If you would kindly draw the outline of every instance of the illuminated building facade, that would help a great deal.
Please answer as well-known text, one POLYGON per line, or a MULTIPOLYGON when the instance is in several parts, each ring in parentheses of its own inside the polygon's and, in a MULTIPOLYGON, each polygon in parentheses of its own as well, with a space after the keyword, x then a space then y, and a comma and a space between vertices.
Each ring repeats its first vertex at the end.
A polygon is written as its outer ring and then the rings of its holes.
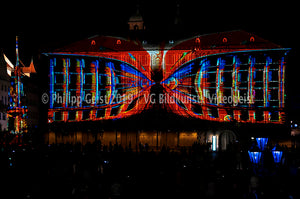
POLYGON ((1 53, 0 51, 0 98, 1 102, 0 107, 0 119, 1 131, 3 131, 7 130, 7 122, 8 124, 7 113, 6 108, 7 108, 9 101, 8 91, 10 87, 10 79, 7 73, 6 67, 5 56, 2 51, 1 53))
POLYGON ((137 41, 132 41, 120 38, 99 36, 76 42, 53 52, 45 53, 49 59, 50 107, 48 113, 48 123, 56 121, 73 122, 118 119, 141 113, 144 110, 151 108, 151 87, 159 83, 163 88, 163 93, 154 93, 164 97, 154 103, 164 103, 163 107, 168 111, 182 116, 220 122, 227 122, 234 121, 244 123, 270 123, 283 124, 285 120, 285 73, 287 49, 263 39, 253 34, 242 31, 233 31, 197 36, 186 40, 155 46, 137 41), (151 78, 155 68, 162 72, 163 79, 155 82, 151 78))

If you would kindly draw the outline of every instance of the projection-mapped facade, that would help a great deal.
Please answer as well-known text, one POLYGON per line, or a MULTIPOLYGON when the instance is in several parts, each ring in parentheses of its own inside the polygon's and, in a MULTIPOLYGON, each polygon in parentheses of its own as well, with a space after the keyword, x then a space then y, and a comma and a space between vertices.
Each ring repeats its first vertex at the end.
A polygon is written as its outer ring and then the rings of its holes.
POLYGON ((164 103, 163 107, 169 111, 183 116, 208 120, 224 122, 232 121, 254 123, 285 123, 285 78, 286 56, 288 50, 252 34, 242 31, 233 31, 199 36, 182 41, 174 42, 154 48, 148 44, 118 38, 99 36, 74 43, 61 49, 46 54, 49 60, 50 70, 50 108, 48 114, 48 122, 59 121, 69 121, 102 120, 122 118, 135 114, 139 114, 144 110, 150 108, 149 104, 154 102, 150 99, 152 95, 161 95, 160 100, 154 103, 164 103), (150 78, 154 70, 162 72, 163 80, 156 82, 150 78), (163 93, 151 93, 151 87, 155 84, 163 85, 163 93))

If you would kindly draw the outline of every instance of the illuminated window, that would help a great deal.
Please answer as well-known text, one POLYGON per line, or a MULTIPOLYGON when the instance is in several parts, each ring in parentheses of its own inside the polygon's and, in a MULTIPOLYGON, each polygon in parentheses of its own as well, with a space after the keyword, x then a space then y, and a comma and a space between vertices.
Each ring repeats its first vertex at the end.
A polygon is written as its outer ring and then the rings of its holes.
POLYGON ((227 43, 227 41, 228 41, 226 37, 224 37, 222 41, 224 42, 222 43, 227 43))
POLYGON ((250 36, 250 42, 254 42, 255 40, 256 39, 252 36, 251 38, 250 36))
POLYGON ((196 38, 195 41, 195 43, 200 44, 200 38, 196 38))
POLYGON ((121 44, 121 40, 117 40, 116 44, 119 45, 121 44))
POLYGON ((92 40, 91 43, 92 46, 96 45, 96 44, 95 40, 92 40))

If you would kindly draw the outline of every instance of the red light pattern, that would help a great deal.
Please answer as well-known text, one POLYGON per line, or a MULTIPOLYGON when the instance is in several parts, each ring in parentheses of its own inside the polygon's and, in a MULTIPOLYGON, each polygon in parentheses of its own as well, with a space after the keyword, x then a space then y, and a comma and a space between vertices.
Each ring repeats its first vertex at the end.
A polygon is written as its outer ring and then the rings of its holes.
POLYGON ((75 43, 51 53, 47 53, 50 59, 50 97, 49 122, 58 121, 70 121, 97 120, 121 118, 142 112, 147 106, 146 100, 150 94, 150 88, 154 83, 151 79, 152 68, 157 67, 163 71, 163 78, 160 83, 164 88, 165 103, 169 110, 183 116, 215 121, 232 121, 256 123, 283 123, 285 115, 284 106, 284 87, 285 55, 288 50, 258 37, 252 34, 241 31, 227 32, 200 36, 167 46, 162 46, 157 50, 145 49, 141 43, 110 37, 97 37, 75 43), (89 93, 96 102, 90 105, 80 101, 75 104, 67 103, 71 96, 82 97, 89 93), (59 94, 64 96, 65 102, 60 104, 54 103, 54 96, 59 94), (108 97, 108 102, 104 104, 97 103, 102 96, 108 97), (118 96, 124 99, 114 103, 118 96), (133 96, 129 101, 128 96, 133 96), (57 80, 61 74, 61 80, 57 80))

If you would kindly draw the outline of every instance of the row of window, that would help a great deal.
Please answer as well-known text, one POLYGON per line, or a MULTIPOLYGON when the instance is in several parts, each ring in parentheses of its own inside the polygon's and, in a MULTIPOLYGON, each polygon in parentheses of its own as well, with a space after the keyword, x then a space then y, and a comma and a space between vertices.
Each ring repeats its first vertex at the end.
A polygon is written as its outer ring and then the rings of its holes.
POLYGON ((1 84, 0 89, 1 87, 1 91, 8 92, 8 88, 10 87, 5 84, 1 84))
POLYGON ((7 118, 6 113, 4 113, 0 112, 0 120, 6 120, 7 118))
MULTIPOLYGON (((256 110, 253 116, 255 121, 260 122, 264 121, 269 122, 267 121, 275 122, 280 121, 280 115, 279 111, 270 111, 256 110)), ((249 111, 247 110, 240 110, 238 114, 241 121, 249 121, 250 117, 249 111)), ((214 107, 209 107, 208 110, 208 115, 213 118, 219 118, 219 113, 218 108, 214 107)), ((91 111, 89 110, 83 110, 82 113, 81 118, 77 118, 80 120, 90 120, 91 116, 91 111)), ((66 113, 69 115, 68 116, 68 120, 73 121, 75 121, 78 113, 78 111, 70 111, 66 113)), ((95 117, 98 118, 104 118, 105 116, 105 109, 97 109, 95 117)), ((63 112, 55 112, 54 114, 54 118, 52 118, 56 121, 60 121, 63 120, 63 112)), ((112 109, 111 112, 110 116, 114 116, 118 115, 119 107, 117 106, 112 109)), ((234 118, 234 113, 232 109, 226 109, 227 115, 228 115, 232 118, 234 118)), ((202 114, 202 111, 197 110, 199 114, 202 114)))

